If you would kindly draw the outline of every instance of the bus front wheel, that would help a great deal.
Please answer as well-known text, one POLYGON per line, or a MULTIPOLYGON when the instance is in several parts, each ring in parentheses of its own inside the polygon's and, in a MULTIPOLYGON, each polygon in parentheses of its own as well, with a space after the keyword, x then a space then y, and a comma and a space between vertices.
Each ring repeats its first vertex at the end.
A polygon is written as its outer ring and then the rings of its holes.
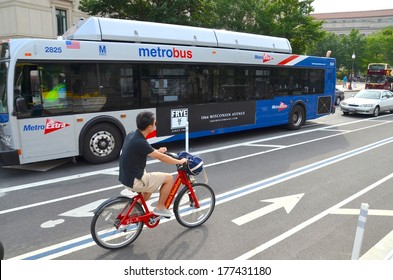
POLYGON ((301 128, 305 121, 305 111, 303 107, 299 105, 295 105, 291 110, 289 117, 288 128, 291 130, 296 130, 301 128))
POLYGON ((87 161, 94 164, 99 164, 109 162, 115 160, 118 156, 120 152, 122 145, 122 138, 120 133, 117 128, 110 124, 105 123, 101 124, 95 125, 88 130, 83 141, 83 156, 85 159, 87 161))

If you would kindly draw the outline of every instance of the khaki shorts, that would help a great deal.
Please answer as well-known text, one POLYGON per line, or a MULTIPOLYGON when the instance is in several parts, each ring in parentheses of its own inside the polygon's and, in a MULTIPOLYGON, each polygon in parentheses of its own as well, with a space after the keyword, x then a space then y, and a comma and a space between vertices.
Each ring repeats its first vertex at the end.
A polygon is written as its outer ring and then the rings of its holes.
POLYGON ((167 173, 157 172, 153 172, 149 173, 145 171, 141 179, 135 179, 132 187, 133 191, 138 192, 142 192, 153 193, 158 191, 158 190, 164 182, 167 173))

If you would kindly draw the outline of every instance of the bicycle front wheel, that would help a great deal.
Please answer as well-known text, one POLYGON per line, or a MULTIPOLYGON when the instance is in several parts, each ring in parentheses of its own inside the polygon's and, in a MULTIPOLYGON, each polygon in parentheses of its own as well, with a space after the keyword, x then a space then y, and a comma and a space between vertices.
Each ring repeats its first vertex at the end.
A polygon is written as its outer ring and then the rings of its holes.
MULTIPOLYGON (((126 197, 120 197, 105 204, 99 209, 96 212, 91 223, 91 235, 95 242, 101 247, 107 249, 118 249, 127 246, 137 239, 143 228, 143 222, 141 222, 117 226, 120 222, 133 202, 133 199, 126 197)), ((136 203, 130 213, 128 217, 136 217, 144 214, 144 210, 139 203, 136 203)))
POLYGON ((189 192, 188 187, 184 187, 178 194, 175 200, 174 206, 173 211, 174 209, 175 216, 178 222, 182 225, 189 228, 198 226, 202 224, 209 219, 214 209, 215 205, 215 195, 212 189, 208 185, 201 183, 196 183, 191 185, 192 186, 198 200, 200 207, 196 208, 193 200, 189 192))

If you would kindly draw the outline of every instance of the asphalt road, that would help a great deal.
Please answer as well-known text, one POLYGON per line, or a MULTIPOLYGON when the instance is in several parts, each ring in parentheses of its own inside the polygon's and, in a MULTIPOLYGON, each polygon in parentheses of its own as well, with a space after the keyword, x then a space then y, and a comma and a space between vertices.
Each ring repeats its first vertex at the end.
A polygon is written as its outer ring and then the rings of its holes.
MULTIPOLYGON (((393 114, 385 114, 375 118, 360 116, 342 116, 339 109, 336 114, 311 121, 299 131, 291 131, 278 127, 194 140, 190 140, 190 152, 200 154, 204 159, 209 185, 214 189, 217 199, 216 209, 210 219, 202 226, 192 229, 185 229, 173 219, 163 222, 155 229, 144 228, 140 237, 132 244, 124 249, 109 251, 98 247, 90 237, 90 222, 94 208, 106 198, 119 195, 123 190, 117 179, 117 162, 103 165, 89 165, 79 158, 76 163, 70 161, 44 172, 19 169, 0 168, 0 239, 5 246, 5 259, 19 259, 128 260, 132 259, 145 260, 175 259, 190 260, 262 259, 281 260, 351 260, 358 221, 359 209, 362 203, 370 205, 359 257, 366 258, 393 259, 393 247, 375 251, 375 244, 391 240, 393 232, 393 170, 391 161, 393 157, 393 114)), ((147 169, 174 172, 174 167, 150 161, 147 169)), ((183 142, 167 145, 171 152, 183 150, 183 142)))

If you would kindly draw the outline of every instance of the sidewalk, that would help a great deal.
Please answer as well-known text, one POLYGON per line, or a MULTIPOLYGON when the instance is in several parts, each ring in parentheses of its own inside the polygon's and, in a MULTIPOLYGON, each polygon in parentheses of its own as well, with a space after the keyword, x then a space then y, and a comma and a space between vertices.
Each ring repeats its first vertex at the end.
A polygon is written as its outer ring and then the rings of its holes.
POLYGON ((347 85, 344 89, 342 84, 338 84, 336 85, 337 89, 339 89, 345 92, 357 92, 365 88, 365 83, 363 82, 357 82, 353 84, 353 88, 352 89, 348 89, 348 84, 350 83, 347 83, 347 85))

